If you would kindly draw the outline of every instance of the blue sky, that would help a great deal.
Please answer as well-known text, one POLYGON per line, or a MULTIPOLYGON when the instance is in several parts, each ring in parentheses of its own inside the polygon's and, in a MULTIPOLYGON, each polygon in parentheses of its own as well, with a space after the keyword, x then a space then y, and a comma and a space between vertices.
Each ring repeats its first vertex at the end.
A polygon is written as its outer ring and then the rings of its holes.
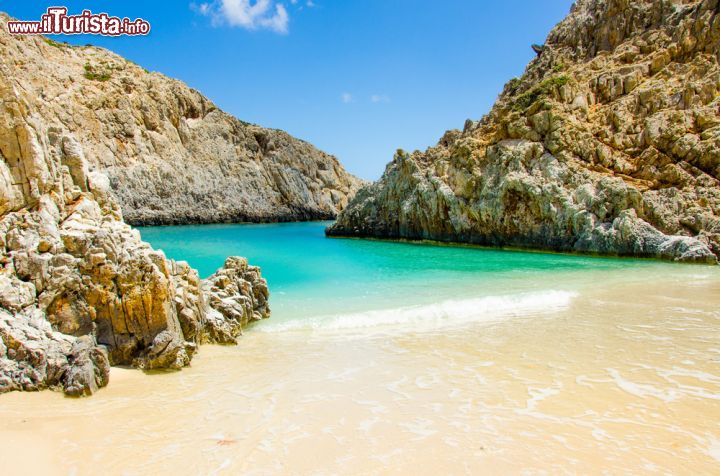
POLYGON ((105 38, 98 36, 57 37, 74 44, 90 43, 106 47, 150 69, 182 80, 211 98, 218 106, 244 120, 265 126, 283 129, 338 157, 349 171, 365 179, 378 179, 396 148, 423 149, 436 143, 446 129, 461 128, 466 118, 478 119, 487 112, 507 80, 522 73, 527 62, 534 56, 529 44, 543 42, 550 29, 569 12, 571 0, 514 0, 494 1, 472 0, 268 0, 80 1, 50 2, 1 0, 0 9, 22 20, 37 20, 49 5, 66 5, 72 15, 85 9, 133 19, 141 16, 152 24, 152 32, 146 37, 105 38))

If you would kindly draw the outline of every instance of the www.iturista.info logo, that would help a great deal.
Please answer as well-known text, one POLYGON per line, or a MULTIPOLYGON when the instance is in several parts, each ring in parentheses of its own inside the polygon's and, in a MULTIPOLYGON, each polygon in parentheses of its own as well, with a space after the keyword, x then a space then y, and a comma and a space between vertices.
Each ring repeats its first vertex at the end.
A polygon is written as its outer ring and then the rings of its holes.
POLYGON ((149 23, 141 18, 131 20, 127 17, 121 18, 103 13, 94 14, 89 10, 84 10, 78 15, 67 15, 67 7, 48 7, 46 14, 42 15, 40 21, 7 21, 7 27, 10 34, 22 35, 45 34, 97 34, 107 36, 136 35, 147 35, 151 28, 149 23))

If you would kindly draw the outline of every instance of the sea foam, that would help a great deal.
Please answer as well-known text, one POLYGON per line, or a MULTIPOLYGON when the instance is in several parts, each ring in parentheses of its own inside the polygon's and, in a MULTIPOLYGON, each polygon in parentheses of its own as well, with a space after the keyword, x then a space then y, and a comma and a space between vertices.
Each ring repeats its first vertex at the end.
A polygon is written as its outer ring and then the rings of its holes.
POLYGON ((309 318, 275 321, 264 321, 253 330, 263 332, 281 332, 297 330, 325 330, 329 331, 371 328, 398 328, 415 331, 432 330, 441 327, 463 325, 473 323, 492 323, 516 316, 557 311, 568 307, 577 293, 560 290, 547 290, 547 291, 506 295, 497 295, 458 300, 448 300, 432 304, 383 309, 352 313, 323 315, 309 318))

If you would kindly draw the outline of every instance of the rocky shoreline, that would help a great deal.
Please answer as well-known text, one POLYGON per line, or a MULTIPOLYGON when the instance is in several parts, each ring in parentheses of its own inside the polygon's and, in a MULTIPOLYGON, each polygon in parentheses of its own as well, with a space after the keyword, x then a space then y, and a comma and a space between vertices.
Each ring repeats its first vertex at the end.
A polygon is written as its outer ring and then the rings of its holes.
POLYGON ((716 264, 720 251, 720 37, 717 0, 669 2, 610 0, 580 0, 565 19, 554 28, 523 75, 508 82, 490 113, 477 122, 468 120, 462 130, 449 130, 436 145, 424 152, 398 152, 379 181, 361 189, 327 232, 328 236, 347 236, 420 239, 574 252, 645 257, 716 264))
MULTIPOLYGON (((179 369, 188 365, 202 343, 235 344, 245 325, 270 316, 268 286, 259 269, 240 257, 228 257, 224 266, 204 281, 186 262, 172 261, 140 239, 140 234, 128 224, 166 224, 235 221, 272 221, 333 218, 361 182, 344 171, 336 159, 285 133, 244 123, 218 110, 212 103, 180 82, 149 72, 101 48, 68 46, 38 37, 10 37, 2 24, 0 30, 0 295, 0 391, 59 389, 72 396, 90 395, 109 383, 109 366, 120 365, 146 369, 179 369)), ((0 24, 8 19, 0 14, 0 24)))
MULTIPOLYGON (((187 263, 170 260, 141 240, 139 232, 122 221, 120 210, 110 191, 107 177, 99 172, 90 172, 72 137, 54 129, 44 129, 10 101, 4 101, 3 118, 12 118, 13 129, 0 129, 5 140, 12 133, 21 147, 13 150, 5 141, 2 148, 5 159, 0 170, 7 176, 7 165, 15 159, 24 173, 35 171, 35 175, 28 175, 24 194, 12 197, 23 204, 18 210, 5 212, 0 219, 0 236, 3 240, 0 276, 0 392, 61 387, 69 396, 89 395, 108 383, 110 365, 130 365, 143 369, 178 369, 188 365, 199 344, 206 342, 235 343, 244 325, 270 316, 268 288, 257 267, 249 266, 244 258, 230 257, 217 273, 203 281, 187 263), (47 138, 42 142, 20 141, 32 132, 31 137, 47 138)), ((8 207, 7 194, 13 186, 2 181, 3 206, 8 207)))
POLYGON ((326 221, 336 219, 337 214, 333 212, 324 212, 312 209, 295 208, 287 213, 279 213, 269 216, 248 215, 244 213, 236 213, 223 215, 202 213, 195 214, 189 213, 184 216, 179 218, 169 214, 160 216, 144 217, 135 216, 135 219, 124 219, 127 224, 140 227, 145 226, 163 226, 186 225, 252 223, 282 223, 302 221, 326 221))

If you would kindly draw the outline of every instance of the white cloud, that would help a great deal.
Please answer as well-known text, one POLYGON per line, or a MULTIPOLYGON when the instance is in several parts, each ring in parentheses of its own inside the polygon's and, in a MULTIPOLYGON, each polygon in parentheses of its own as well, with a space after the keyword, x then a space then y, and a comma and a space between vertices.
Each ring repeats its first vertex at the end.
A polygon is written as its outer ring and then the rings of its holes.
POLYGON ((353 98, 352 94, 348 93, 349 92, 345 92, 341 94, 341 100, 342 102, 347 104, 348 103, 354 102, 354 98, 353 98))
POLYGON ((370 98, 371 102, 376 103, 386 103, 390 102, 390 100, 389 96, 381 94, 374 94, 370 96, 370 98))
POLYGON ((316 4, 311 0, 307 0, 306 5, 308 8, 312 8, 316 6, 316 4))
POLYGON ((267 29, 284 34, 288 32, 289 17, 285 6, 272 0, 213 0, 199 5, 191 4, 191 8, 201 14, 210 17, 214 25, 225 24, 250 30, 267 29))

